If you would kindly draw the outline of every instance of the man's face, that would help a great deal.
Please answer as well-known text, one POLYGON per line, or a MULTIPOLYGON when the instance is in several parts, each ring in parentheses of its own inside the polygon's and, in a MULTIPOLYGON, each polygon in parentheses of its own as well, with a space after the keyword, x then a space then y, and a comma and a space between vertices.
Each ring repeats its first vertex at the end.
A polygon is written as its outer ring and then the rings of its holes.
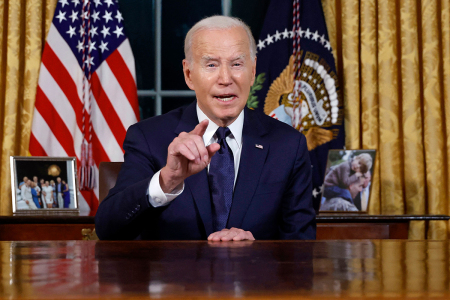
POLYGON ((371 180, 371 175, 369 171, 368 174, 369 172, 368 176, 364 179, 363 186, 363 188, 366 188, 369 184, 371 180))
POLYGON ((363 188, 363 184, 364 184, 362 179, 360 179, 360 180, 350 185, 349 185, 348 189, 349 189, 351 196, 353 199, 361 192, 363 188))
POLYGON ((37 182, 38 181, 38 177, 36 176, 34 176, 33 179, 34 182, 37 182))
POLYGON ((31 180, 27 180, 26 184, 29 188, 31 185, 32 181, 31 180))
POLYGON ((220 126, 226 126, 232 123, 238 116, 246 104, 250 89, 254 81, 256 69, 256 59, 252 60, 250 56, 250 52, 249 41, 245 30, 239 26, 234 28, 219 30, 202 30, 196 33, 193 37, 191 49, 192 55, 192 62, 183 59, 183 69, 186 82, 189 88, 195 91, 199 107, 215 123, 220 126))
POLYGON ((61 178, 58 177, 57 179, 57 183, 61 183, 61 178))

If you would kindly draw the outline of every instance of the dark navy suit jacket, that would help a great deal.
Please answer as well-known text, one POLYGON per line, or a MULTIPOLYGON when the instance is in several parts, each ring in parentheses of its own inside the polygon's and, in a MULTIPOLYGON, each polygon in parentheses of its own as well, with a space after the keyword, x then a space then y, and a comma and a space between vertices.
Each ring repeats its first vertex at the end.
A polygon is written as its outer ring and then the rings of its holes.
MULTIPOLYGON (((125 239, 204 240, 213 232, 211 202, 206 169, 186 179, 184 191, 167 206, 155 208, 150 205, 148 199, 148 187, 152 176, 166 164, 168 146, 179 133, 192 131, 198 123, 195 102, 184 109, 177 109, 164 115, 144 120, 129 127, 123 147, 125 151, 124 160, 116 185, 100 205, 95 218, 96 232, 100 239, 125 239)), ((235 227, 250 231, 256 239, 315 239, 316 234, 315 213, 312 203, 311 176, 311 167, 304 135, 287 125, 263 114, 245 108, 243 131, 243 145, 238 173, 227 228, 235 227)))

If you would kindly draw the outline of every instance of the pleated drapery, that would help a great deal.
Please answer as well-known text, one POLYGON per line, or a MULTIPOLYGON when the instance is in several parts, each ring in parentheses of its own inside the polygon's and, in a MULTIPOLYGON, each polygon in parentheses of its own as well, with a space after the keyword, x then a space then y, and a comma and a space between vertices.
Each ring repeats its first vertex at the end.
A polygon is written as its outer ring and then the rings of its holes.
MULTIPOLYGON (((333 47, 344 97, 345 109, 346 149, 378 149, 369 208, 369 214, 449 214, 449 185, 450 142, 450 0, 427 0, 323 0, 322 2, 333 47)), ((446 239, 448 235, 448 221, 432 221, 426 229, 425 223, 418 221, 411 224, 409 234, 410 239, 446 239)))
POLYGON ((10 156, 17 155, 25 156, 29 153, 28 149, 37 83, 42 51, 46 35, 49 30, 57 0, 20 0, 16 1, 0 0, 0 22, 1 26, 0 43, 0 150, 1 158, 0 181, 0 214, 7 214, 12 211, 11 192, 10 156))

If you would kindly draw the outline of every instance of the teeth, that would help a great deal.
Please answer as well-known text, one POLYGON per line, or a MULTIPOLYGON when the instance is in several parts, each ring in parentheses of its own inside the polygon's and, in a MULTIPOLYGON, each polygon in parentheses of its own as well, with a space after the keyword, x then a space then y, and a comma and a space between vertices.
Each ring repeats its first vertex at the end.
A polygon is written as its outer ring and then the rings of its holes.
POLYGON ((215 97, 224 102, 226 102, 232 100, 234 97, 235 96, 231 96, 227 97, 215 97))

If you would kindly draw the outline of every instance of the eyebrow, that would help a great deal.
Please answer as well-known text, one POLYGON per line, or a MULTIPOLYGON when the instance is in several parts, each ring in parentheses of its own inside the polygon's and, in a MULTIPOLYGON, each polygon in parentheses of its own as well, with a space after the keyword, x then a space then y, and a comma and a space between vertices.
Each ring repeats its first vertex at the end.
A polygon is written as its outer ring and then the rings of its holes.
POLYGON ((209 56, 204 56, 200 59, 203 61, 208 61, 217 60, 219 59, 209 56))
MULTIPOLYGON (((218 61, 219 59, 214 57, 208 56, 204 56, 200 59, 203 61, 218 61)), ((230 61, 234 61, 238 60, 243 59, 245 58, 245 54, 241 54, 243 55, 240 55, 230 60, 230 61)))
POLYGON ((232 61, 240 60, 241 59, 245 59, 245 54, 243 54, 231 60, 232 61))

